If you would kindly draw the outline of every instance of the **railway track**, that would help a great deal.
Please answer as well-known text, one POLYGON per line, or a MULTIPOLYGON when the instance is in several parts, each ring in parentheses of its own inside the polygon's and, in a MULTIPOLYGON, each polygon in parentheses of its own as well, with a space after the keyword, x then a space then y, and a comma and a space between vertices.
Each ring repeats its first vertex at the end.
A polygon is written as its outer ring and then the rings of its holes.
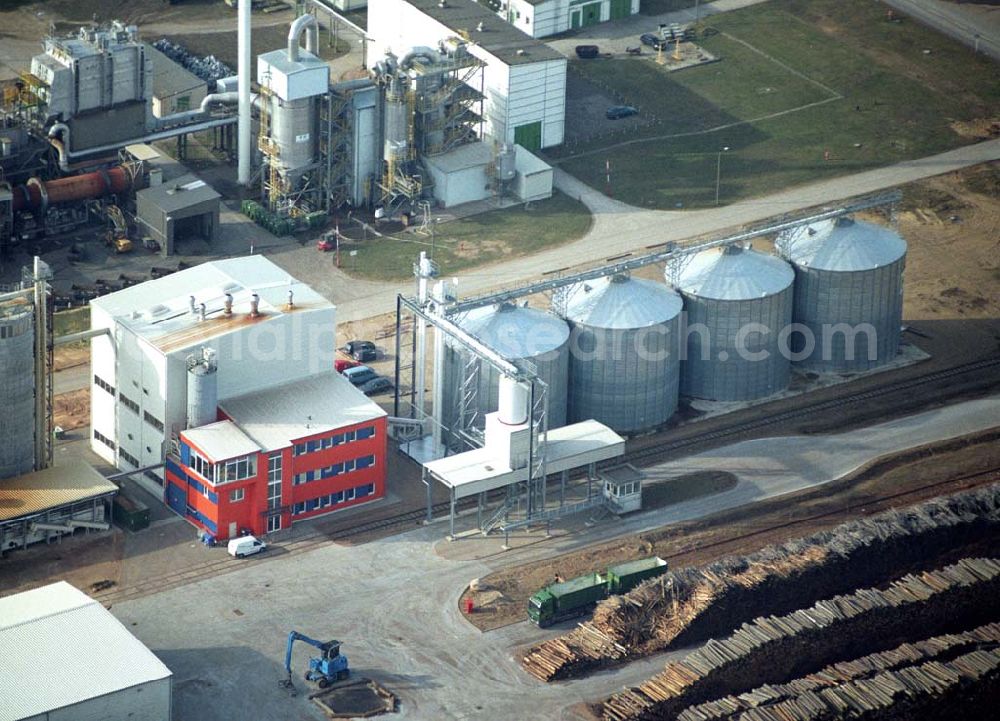
MULTIPOLYGON (((722 440, 787 421, 803 418, 933 383, 1000 365, 1000 358, 991 358, 968 363, 842 397, 755 419, 726 428, 632 451, 626 455, 626 461, 646 464, 677 451, 710 441, 722 440)), ((123 586, 116 586, 91 594, 97 600, 107 605, 137 598, 185 585, 207 577, 219 575, 242 568, 245 562, 226 555, 176 572, 160 575, 145 582, 123 586)), ((425 517, 426 507, 421 507, 406 512, 329 531, 315 531, 277 547, 268 554, 272 559, 307 552, 331 543, 416 524, 425 517)), ((743 536, 718 542, 722 544, 742 540, 787 526, 820 520, 832 512, 758 529, 743 536)), ((873 503, 901 498, 915 493, 962 480, 950 479, 877 499, 873 503)), ((435 516, 449 511, 449 502, 443 502, 432 505, 432 512, 435 516)), ((470 498, 467 503, 460 503, 457 508, 464 510, 475 505, 470 498)), ((713 543, 701 548, 712 548, 713 543)))
POLYGON ((1000 366, 1000 358, 988 358, 929 373, 853 394, 815 403, 804 407, 765 416, 724 428, 660 444, 652 444, 627 453, 625 460, 633 463, 637 461, 648 465, 650 460, 669 456, 674 452, 712 441, 716 441, 734 437, 784 422, 813 417, 820 414, 864 402, 868 402, 903 391, 910 390, 949 379, 1000 366))

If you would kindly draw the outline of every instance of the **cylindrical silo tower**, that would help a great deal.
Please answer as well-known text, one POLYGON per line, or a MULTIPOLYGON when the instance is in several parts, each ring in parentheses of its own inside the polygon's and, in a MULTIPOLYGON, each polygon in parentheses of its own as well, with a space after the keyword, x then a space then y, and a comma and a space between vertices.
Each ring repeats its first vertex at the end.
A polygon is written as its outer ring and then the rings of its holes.
POLYGON ((656 282, 618 275, 571 285, 562 291, 560 304, 571 327, 570 353, 569 422, 594 419, 621 433, 633 433, 657 427, 670 418, 677 408, 679 387, 681 299, 675 292, 656 282))
POLYGON ((791 323, 794 274, 790 266, 779 258, 735 245, 719 249, 711 249, 686 257, 667 268, 666 279, 683 295, 685 314, 686 355, 681 365, 681 393, 692 397, 722 401, 738 401, 762 398, 784 389, 791 378, 789 354, 780 352, 779 335, 791 323))
POLYGON ((792 336, 791 345, 796 363, 806 369, 822 372, 855 372, 868 370, 891 361, 898 351, 902 318, 903 276, 907 248, 905 240, 891 229, 845 216, 798 228, 782 234, 776 242, 776 249, 795 269, 793 321, 803 327, 792 336))
POLYGON ((278 150, 277 162, 282 173, 286 175, 297 175, 316 162, 317 122, 317 114, 314 98, 308 97, 291 100, 284 100, 273 94, 271 112, 271 137, 278 150))
MULTIPOLYGON (((569 348, 569 328, 563 320, 546 311, 510 304, 474 309, 464 317, 453 318, 459 326, 509 360, 527 360, 535 366, 538 376, 548 387, 547 427, 555 428, 566 424, 569 348)), ((482 428, 485 414, 498 410, 500 374, 488 363, 476 359, 458 343, 446 341, 443 362, 441 423, 450 430, 460 424, 460 416, 467 407, 475 407, 477 413, 471 425, 482 428), (477 366, 478 370, 477 382, 472 386, 463 383, 470 370, 477 366), (474 397, 476 403, 469 403, 469 397, 474 397)), ((446 442, 452 447, 457 447, 452 433, 445 433, 446 442)))
POLYGON ((217 421, 218 390, 217 363, 213 349, 202 348, 200 355, 194 355, 188 358, 187 385, 187 428, 195 428, 217 421))
POLYGON ((0 383, 3 389, 4 406, 0 418, 0 479, 31 472, 35 465, 35 343, 34 310, 27 298, 21 296, 0 301, 0 383))

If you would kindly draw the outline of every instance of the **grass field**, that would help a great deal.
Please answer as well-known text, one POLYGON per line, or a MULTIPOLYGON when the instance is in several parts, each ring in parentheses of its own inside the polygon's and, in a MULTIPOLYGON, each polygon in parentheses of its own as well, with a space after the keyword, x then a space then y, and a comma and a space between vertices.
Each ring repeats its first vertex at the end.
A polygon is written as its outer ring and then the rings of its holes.
POLYGON ((452 274, 468 268, 532 253, 579 238, 591 227, 591 216, 583 204, 557 191, 551 199, 533 203, 526 209, 522 206, 493 211, 435 226, 433 239, 428 235, 407 234, 406 239, 384 238, 370 239, 351 247, 358 252, 354 257, 342 252, 342 268, 350 274, 374 280, 398 280, 412 277, 412 263, 422 249, 437 261, 442 275, 452 274))
POLYGON ((588 78, 619 89, 627 101, 658 122, 640 130, 628 143, 602 147, 598 144, 559 149, 551 159, 594 187, 604 187, 605 160, 611 160, 614 194, 640 206, 664 208, 714 205, 717 160, 722 147, 720 195, 723 203, 767 193, 801 183, 859 171, 941 151, 971 141, 952 130, 950 123, 1000 115, 1000 76, 996 65, 961 45, 911 21, 887 22, 881 5, 863 0, 772 0, 768 3, 710 18, 710 24, 720 32, 699 42, 722 61, 669 74, 654 64, 633 59, 573 64, 588 78))

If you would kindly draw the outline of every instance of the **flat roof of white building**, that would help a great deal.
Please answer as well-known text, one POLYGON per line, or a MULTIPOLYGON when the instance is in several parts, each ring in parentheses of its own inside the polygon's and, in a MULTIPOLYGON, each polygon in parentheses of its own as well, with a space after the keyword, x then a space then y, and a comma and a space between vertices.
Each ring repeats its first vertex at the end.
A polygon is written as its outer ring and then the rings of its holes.
POLYGON ((212 461, 222 461, 258 452, 263 449, 233 422, 225 420, 182 431, 183 437, 192 443, 212 461))
POLYGON ((333 304, 264 256, 252 255, 209 262, 93 299, 90 305, 103 311, 165 353, 196 347, 207 340, 290 314, 334 309, 333 304), (250 318, 251 296, 256 292, 259 298, 259 318, 250 318), (224 302, 227 291, 233 296, 233 312, 231 316, 224 315, 224 302), (206 305, 206 321, 200 320, 197 305, 206 305), (293 292, 293 309, 287 308, 288 290, 293 292), (196 313, 191 313, 191 295, 196 305, 196 313))
MULTIPOLYGON (((494 449, 485 447, 424 463, 424 467, 446 486, 454 490, 456 499, 503 487, 527 480, 528 468, 510 469, 507 460, 499 460, 494 449)), ((546 474, 556 473, 624 455, 625 440, 610 428, 594 420, 588 420, 548 431, 546 435, 545 462, 546 474)))
MULTIPOLYGON (((334 431, 340 428, 384 417, 387 413, 336 371, 331 370, 292 382, 220 401, 219 406, 239 427, 246 436, 266 451, 287 447, 296 440, 334 431)), ((184 431, 184 436, 189 437, 190 431, 184 431)))
POLYGON ((37 716, 93 698, 172 676, 170 670, 108 611, 101 604, 67 583, 63 581, 0 599, 0 719, 19 719, 37 716))

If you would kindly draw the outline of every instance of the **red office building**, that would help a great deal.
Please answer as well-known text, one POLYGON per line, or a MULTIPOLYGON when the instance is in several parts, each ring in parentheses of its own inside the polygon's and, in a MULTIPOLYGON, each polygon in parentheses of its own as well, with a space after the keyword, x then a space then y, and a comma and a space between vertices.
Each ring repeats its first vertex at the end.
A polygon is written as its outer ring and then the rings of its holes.
POLYGON ((333 371, 218 402, 218 421, 180 432, 174 453, 167 454, 165 500, 171 508, 220 541, 247 531, 260 535, 289 527, 292 523, 381 498, 385 495, 387 437, 386 413, 341 376, 333 371))

